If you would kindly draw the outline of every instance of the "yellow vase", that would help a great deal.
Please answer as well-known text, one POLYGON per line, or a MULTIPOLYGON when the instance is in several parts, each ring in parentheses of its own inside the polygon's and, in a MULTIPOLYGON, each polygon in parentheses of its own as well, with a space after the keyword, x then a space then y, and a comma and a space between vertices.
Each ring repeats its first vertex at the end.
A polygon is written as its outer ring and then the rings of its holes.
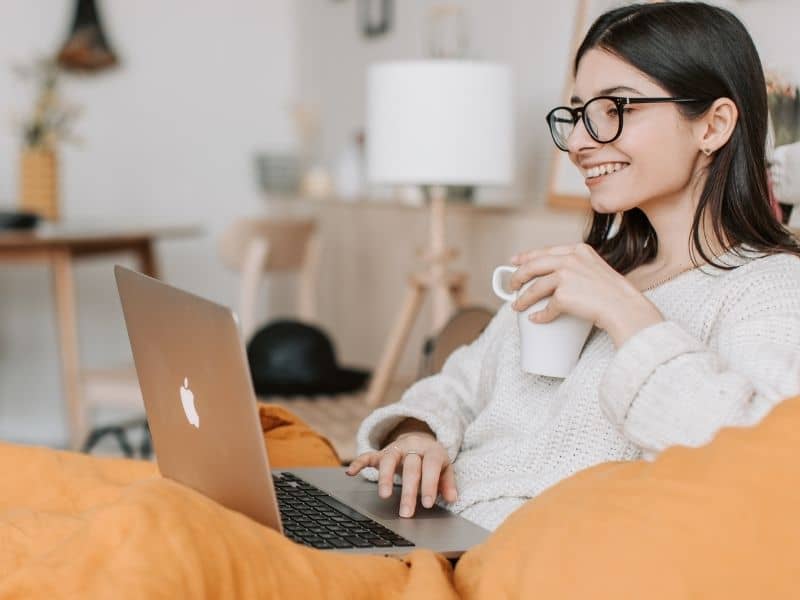
POLYGON ((22 151, 20 162, 20 175, 19 206, 22 211, 35 213, 50 221, 58 221, 60 216, 58 197, 58 170, 57 157, 55 151, 51 149, 35 148, 27 148, 22 151))

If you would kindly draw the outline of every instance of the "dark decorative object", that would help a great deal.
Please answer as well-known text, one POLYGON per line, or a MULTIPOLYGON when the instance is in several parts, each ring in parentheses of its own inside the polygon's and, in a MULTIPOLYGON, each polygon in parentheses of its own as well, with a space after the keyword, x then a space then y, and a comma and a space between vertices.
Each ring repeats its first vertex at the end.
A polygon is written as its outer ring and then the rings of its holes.
POLYGON ((89 72, 99 71, 116 65, 118 60, 109 43, 103 31, 95 0, 77 0, 77 5, 72 27, 67 39, 57 56, 58 65, 66 70, 89 72))
POLYGON ((368 37, 377 37, 385 34, 389 31, 391 27, 393 8, 393 0, 359 0, 359 13, 361 29, 363 34, 368 37))
POLYGON ((5 230, 26 230, 33 229, 39 221, 39 217, 37 214, 28 212, 16 212, 0 211, 0 231, 5 230))
POLYGON ((247 346, 247 355, 256 393, 260 396, 276 395, 285 396, 308 395, 329 395, 352 392, 361 389, 365 385, 370 373, 365 370, 340 367, 337 362, 334 346, 329 336, 320 328, 291 319, 280 319, 269 323, 256 332, 247 346))

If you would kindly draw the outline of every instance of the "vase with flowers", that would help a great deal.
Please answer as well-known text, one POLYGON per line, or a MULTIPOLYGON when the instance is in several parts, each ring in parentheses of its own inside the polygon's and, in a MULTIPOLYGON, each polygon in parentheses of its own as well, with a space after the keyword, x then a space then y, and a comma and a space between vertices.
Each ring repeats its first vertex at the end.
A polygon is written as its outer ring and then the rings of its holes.
POLYGON ((19 205, 23 212, 35 213, 48 220, 56 221, 60 218, 59 201, 58 157, 57 152, 59 142, 75 140, 70 128, 80 112, 78 107, 65 103, 60 97, 58 87, 59 70, 55 60, 42 58, 26 65, 17 65, 14 69, 20 78, 32 82, 34 90, 33 108, 28 114, 18 120, 18 126, 22 137, 19 178, 19 205))

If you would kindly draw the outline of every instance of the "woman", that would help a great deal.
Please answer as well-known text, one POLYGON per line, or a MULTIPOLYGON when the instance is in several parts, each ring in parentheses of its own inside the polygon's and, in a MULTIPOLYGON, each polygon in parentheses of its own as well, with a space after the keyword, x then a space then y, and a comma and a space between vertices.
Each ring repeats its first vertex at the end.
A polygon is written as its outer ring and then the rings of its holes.
POLYGON ((452 354, 441 373, 414 384, 397 403, 376 410, 361 425, 358 436, 360 454, 347 472, 378 480, 378 495, 388 497, 395 474, 402 478, 401 516, 413 516, 418 492, 426 508, 441 494, 440 504, 491 530, 525 501, 578 470, 606 461, 649 458, 671 445, 704 445, 723 426, 756 424, 777 402, 800 391, 800 247, 770 212, 764 151, 767 126, 766 85, 757 52, 744 26, 728 11, 696 2, 630 5, 604 14, 592 25, 574 59, 575 85, 570 107, 555 108, 547 117, 553 140, 585 175, 594 216, 584 243, 530 251, 514 257, 513 288, 540 277, 516 303, 502 307, 480 339, 452 354), (591 320, 595 326, 572 373, 564 380, 521 372, 516 313, 549 295, 549 305, 531 318, 543 323, 567 313, 591 320))

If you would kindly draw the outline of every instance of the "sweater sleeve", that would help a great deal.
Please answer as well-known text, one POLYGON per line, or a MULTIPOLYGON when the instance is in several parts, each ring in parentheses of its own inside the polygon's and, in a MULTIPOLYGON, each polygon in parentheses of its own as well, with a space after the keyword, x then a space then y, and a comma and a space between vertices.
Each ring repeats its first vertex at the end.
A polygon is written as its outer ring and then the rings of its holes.
MULTIPOLYGON (((414 418, 426 423, 436 435, 438 440, 447 450, 450 460, 454 461, 460 447, 465 430, 487 403, 487 394, 479 393, 480 372, 486 356, 501 331, 514 324, 514 313, 507 303, 494 317, 482 334, 473 343, 460 347, 449 356, 440 373, 418 381, 407 390, 398 402, 377 409, 362 422, 357 434, 358 454, 379 449, 387 434, 406 418, 414 418)), ((370 478, 373 470, 365 469, 365 477, 370 478)))
POLYGON ((677 322, 665 321, 638 331, 620 347, 604 374, 599 391, 602 410, 628 439, 642 448, 647 457, 673 445, 699 446, 707 443, 722 426, 754 425, 784 398, 800 393, 800 261, 790 256, 746 274, 720 312, 706 344, 689 334, 677 322))

